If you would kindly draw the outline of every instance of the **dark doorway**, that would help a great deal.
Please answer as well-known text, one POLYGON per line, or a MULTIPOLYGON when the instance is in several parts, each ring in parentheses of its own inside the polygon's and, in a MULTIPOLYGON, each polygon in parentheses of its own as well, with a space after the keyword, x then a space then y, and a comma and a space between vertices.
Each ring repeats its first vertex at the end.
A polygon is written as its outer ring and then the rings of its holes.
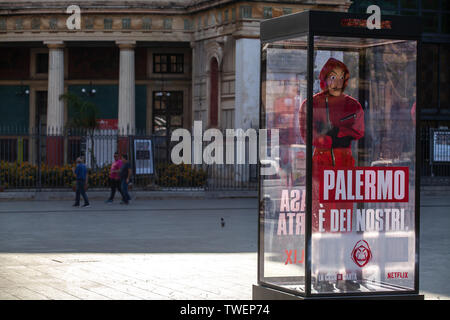
POLYGON ((175 129, 183 127, 183 91, 154 91, 153 96, 152 127, 152 131, 155 136, 154 138, 155 150, 157 150, 156 154, 164 155, 165 159, 157 159, 167 161, 169 157, 170 136, 175 129))

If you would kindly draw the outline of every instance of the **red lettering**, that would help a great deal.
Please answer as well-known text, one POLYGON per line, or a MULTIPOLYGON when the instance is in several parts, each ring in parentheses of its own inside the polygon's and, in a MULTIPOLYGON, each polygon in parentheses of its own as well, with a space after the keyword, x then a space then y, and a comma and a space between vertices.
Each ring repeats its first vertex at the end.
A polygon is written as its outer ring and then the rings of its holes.
POLYGON ((408 276, 408 272, 389 272, 387 275, 387 279, 406 279, 410 276, 408 276))
MULTIPOLYGON (((341 22, 341 26, 346 27, 366 28, 367 26, 367 20, 365 19, 342 19, 341 22)), ((386 21, 382 21, 380 26, 382 30, 383 29, 392 29, 392 21, 388 20, 384 20, 386 21)))
POLYGON ((287 255, 285 263, 285 265, 290 264, 304 263, 304 250, 302 250, 301 256, 301 260, 297 260, 297 250, 285 250, 286 255, 287 255), (294 256, 292 260, 292 257, 292 253, 294 253, 294 256))
POLYGON ((286 266, 288 263, 292 264, 291 256, 292 254, 292 250, 285 250, 286 254, 287 254, 287 258, 285 264, 286 266))
POLYGON ((302 255, 301 260, 297 260, 297 263, 303 263, 304 261, 304 250, 302 250, 302 255))

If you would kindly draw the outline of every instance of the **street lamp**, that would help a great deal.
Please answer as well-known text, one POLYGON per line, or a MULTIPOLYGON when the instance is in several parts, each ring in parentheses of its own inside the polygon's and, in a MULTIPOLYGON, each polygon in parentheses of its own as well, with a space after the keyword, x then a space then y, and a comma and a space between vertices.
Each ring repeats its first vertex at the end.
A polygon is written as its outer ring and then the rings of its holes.
POLYGON ((94 96, 96 93, 96 89, 94 88, 92 88, 92 83, 91 81, 88 89, 87 89, 83 87, 81 90, 82 94, 90 96, 94 96))
POLYGON ((23 82, 21 82, 20 88, 18 92, 15 94, 18 96, 25 96, 29 95, 30 91, 23 85, 23 82))

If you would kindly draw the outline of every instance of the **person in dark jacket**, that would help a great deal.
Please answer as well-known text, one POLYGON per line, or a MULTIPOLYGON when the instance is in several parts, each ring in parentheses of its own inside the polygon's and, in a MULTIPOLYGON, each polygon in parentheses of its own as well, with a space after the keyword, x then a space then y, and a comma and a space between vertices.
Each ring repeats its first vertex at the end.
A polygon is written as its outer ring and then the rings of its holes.
POLYGON ((76 197, 74 207, 79 207, 80 205, 80 195, 84 198, 84 203, 83 207, 89 207, 90 205, 86 192, 88 181, 87 169, 81 157, 78 157, 76 161, 77 164, 75 168, 73 168, 73 172, 76 177, 76 197))
POLYGON ((128 185, 130 181, 132 173, 131 166, 128 160, 128 156, 124 153, 122 156, 122 166, 120 170, 121 192, 122 190, 122 200, 121 204, 128 204, 131 199, 131 198, 128 192, 128 185))
POLYGON ((110 197, 104 202, 108 203, 112 203, 117 189, 122 195, 122 193, 120 183, 120 169, 122 165, 122 161, 118 152, 114 152, 114 161, 111 166, 110 171, 109 180, 111 188, 111 190, 110 197))

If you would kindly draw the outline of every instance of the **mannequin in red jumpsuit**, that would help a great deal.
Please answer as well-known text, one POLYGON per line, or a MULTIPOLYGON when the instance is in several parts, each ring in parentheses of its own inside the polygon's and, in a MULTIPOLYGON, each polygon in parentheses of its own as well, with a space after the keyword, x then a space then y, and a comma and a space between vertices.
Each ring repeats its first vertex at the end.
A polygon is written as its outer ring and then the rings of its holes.
MULTIPOLYGON (((319 192, 320 176, 325 168, 334 167, 354 167, 355 163, 351 149, 351 142, 364 136, 364 113, 360 103, 349 95, 344 94, 350 75, 345 63, 330 57, 319 74, 321 91, 313 96, 313 125, 312 190, 312 232, 330 232, 330 209, 353 209, 353 203, 320 203, 319 192), (319 209, 324 209, 322 217, 324 221, 319 221, 319 209)), ((307 102, 304 101, 300 109, 300 132, 306 142, 306 116, 307 102)), ((325 287, 317 290, 331 290, 332 286, 328 283, 324 283, 325 287)), ((355 289, 360 286, 356 284, 355 289)))
MULTIPOLYGON (((322 69, 319 76, 320 80, 321 92, 313 96, 313 159, 313 199, 312 208, 313 232, 319 232, 319 208, 325 209, 323 227, 326 231, 330 231, 329 217, 330 209, 341 209, 350 207, 348 203, 327 203, 319 204, 319 178, 325 167, 354 167, 355 161, 352 156, 351 142, 364 136, 364 112, 359 102, 353 98, 343 93, 347 85, 350 74, 345 64, 331 57, 322 69)), ((300 132, 306 142, 306 112, 307 104, 305 99, 300 109, 300 132)))

